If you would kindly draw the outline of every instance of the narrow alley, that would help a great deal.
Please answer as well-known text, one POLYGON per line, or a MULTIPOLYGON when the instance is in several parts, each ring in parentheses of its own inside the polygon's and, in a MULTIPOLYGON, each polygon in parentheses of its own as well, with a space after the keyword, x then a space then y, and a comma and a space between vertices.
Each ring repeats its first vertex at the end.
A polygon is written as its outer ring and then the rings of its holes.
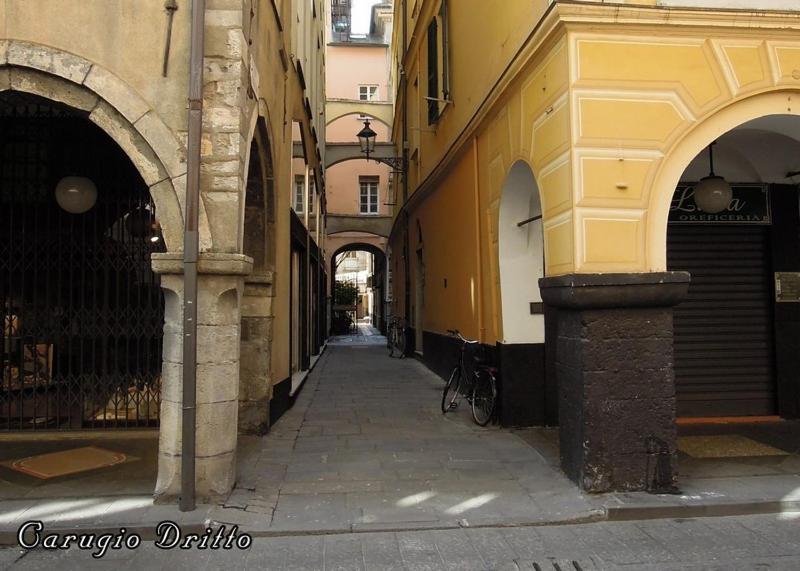
POLYGON ((564 475, 549 465, 536 450, 510 431, 474 425, 463 403, 455 414, 442 415, 440 408, 442 381, 415 359, 389 359, 385 347, 385 337, 364 335, 335 338, 307 380, 296 403, 266 438, 243 437, 239 483, 227 503, 213 517, 221 522, 244 523, 248 528, 275 531, 317 531, 384 530, 546 522, 569 520, 590 520, 599 514, 564 475))

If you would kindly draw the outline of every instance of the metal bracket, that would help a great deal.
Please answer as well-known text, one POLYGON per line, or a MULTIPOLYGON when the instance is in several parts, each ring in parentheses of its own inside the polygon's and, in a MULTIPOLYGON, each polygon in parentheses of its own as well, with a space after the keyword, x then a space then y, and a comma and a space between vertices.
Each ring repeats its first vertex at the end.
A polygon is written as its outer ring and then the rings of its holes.
POLYGON ((405 174, 407 170, 407 161, 402 157, 394 157, 384 158, 368 157, 373 161, 385 164, 389 166, 393 169, 393 172, 405 174))

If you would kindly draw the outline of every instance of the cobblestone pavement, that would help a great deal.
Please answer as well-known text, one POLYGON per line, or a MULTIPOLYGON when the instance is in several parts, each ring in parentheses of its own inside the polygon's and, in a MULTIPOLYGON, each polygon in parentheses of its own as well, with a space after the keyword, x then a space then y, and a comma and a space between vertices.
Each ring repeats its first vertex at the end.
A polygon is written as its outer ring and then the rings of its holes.
POLYGON ((773 516, 754 516, 634 522, 611 522, 545 527, 488 528, 429 531, 381 532, 352 534, 257 538, 249 550, 162 550, 147 542, 135 550, 110 551, 104 559, 94 560, 88 551, 0 550, 0 567, 17 570, 54 569, 167 569, 171 571, 208 569, 319 570, 402 570, 427 571, 450 570, 538 570, 542 571, 637 570, 657 571, 686 570, 800 570, 800 519, 773 516))
POLYGON ((227 503, 210 514, 215 522, 240 524, 248 530, 277 532, 298 531, 314 532, 413 529, 598 519, 603 513, 539 453, 513 433, 497 428, 481 428, 472 423, 465 403, 455 414, 441 415, 440 402, 443 382, 415 359, 389 359, 384 346, 355 344, 329 347, 309 377, 295 406, 279 421, 267 437, 240 439, 239 483, 227 503))

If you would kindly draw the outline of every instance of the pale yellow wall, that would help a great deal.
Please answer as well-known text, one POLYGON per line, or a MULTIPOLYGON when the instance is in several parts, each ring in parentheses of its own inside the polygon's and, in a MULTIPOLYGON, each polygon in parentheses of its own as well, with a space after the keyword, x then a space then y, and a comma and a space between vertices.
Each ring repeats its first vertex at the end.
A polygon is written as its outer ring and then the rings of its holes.
MULTIPOLYGON (((501 306, 498 265, 498 213, 503 183, 513 162, 524 159, 532 168, 540 190, 544 217, 546 274, 659 271, 666 269, 666 222, 669 203, 681 174, 691 160, 715 138, 746 121, 766 114, 799 114, 800 87, 800 16, 761 14, 762 30, 739 27, 736 12, 670 12, 670 23, 663 20, 667 11, 637 7, 627 9, 625 24, 620 23, 617 8, 596 3, 588 10, 578 4, 557 4, 536 31, 531 16, 516 15, 517 2, 508 2, 511 20, 498 10, 492 23, 476 8, 473 12, 451 9, 451 75, 453 106, 446 110, 436 127, 428 127, 423 104, 426 70, 419 67, 417 54, 424 54, 424 41, 412 40, 407 58, 410 150, 420 149, 409 170, 411 200, 406 206, 411 218, 411 288, 413 300, 415 221, 421 219, 443 240, 435 272, 473 278, 469 269, 479 255, 481 313, 469 314, 462 299, 442 298, 438 304, 426 304, 424 329, 439 331, 461 323, 465 330, 483 329, 481 337, 487 343, 502 338, 501 306), (502 61, 500 44, 518 37, 522 30, 532 36, 520 51, 528 60, 502 61), (493 92, 488 70, 502 71, 501 61, 514 70, 493 92), (479 238, 470 240, 464 226, 473 226, 478 219, 479 238), (474 41, 473 26, 482 26, 481 41, 474 41), (468 136, 456 139, 456 127, 466 127, 468 136), (479 106, 488 93, 491 104, 488 110, 479 106), (472 175, 460 165, 472 159, 472 175), (458 242, 448 241, 448 236, 462 236, 458 242), (468 217, 462 207, 475 209, 468 217)), ((400 217, 391 240, 392 251, 402 253, 403 225, 400 217)), ((395 293, 401 292, 403 265, 401 256, 395 255, 395 293)), ((422 2, 422 19, 434 3, 422 2)), ((402 311, 402 298, 396 295, 396 311, 402 311)), ((402 132, 398 126, 394 132, 395 143, 402 132)))
MULTIPOLYGON (((412 190, 429 175, 473 116, 478 107, 492 90, 496 81, 542 15, 548 4, 547 0, 503 0, 501 10, 496 3, 483 0, 450 0, 449 21, 450 43, 449 54, 451 98, 455 104, 445 108, 439 121, 434 126, 428 126, 426 97, 427 93, 427 25, 440 6, 439 0, 395 0, 395 40, 402 37, 401 28, 403 3, 407 1, 409 51, 405 64, 409 87, 409 126, 410 154, 418 157, 411 165, 410 186, 412 190), (416 4, 418 12, 415 17, 413 8, 416 4)), ((401 130, 398 111, 396 120, 396 133, 401 130)), ((394 44, 395 51, 401 50, 401 40, 394 44)), ((399 111, 402 94, 398 99, 399 111)))
MULTIPOLYGON (((571 106, 572 116, 575 270, 580 272, 655 271, 666 269, 666 223, 669 201, 683 170, 700 151, 718 136, 748 120, 768 114, 798 112, 791 99, 800 95, 800 45, 796 33, 777 31, 716 31, 632 29, 624 36, 574 28, 570 34, 571 106), (778 91, 777 95, 766 99, 762 94, 778 91)), ((794 18, 794 26, 800 30, 800 18, 794 18)))

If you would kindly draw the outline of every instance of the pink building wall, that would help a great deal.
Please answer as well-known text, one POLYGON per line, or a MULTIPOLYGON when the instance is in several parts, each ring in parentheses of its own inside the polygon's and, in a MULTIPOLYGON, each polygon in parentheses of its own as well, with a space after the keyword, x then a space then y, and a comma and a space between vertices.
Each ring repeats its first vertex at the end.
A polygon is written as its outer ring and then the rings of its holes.
POLYGON ((335 44, 328 46, 326 57, 326 96, 330 99, 346 99, 357 100, 359 96, 358 86, 362 84, 378 85, 378 101, 390 101, 389 84, 388 46, 360 45, 343 46, 335 44))
MULTIPOLYGON (((378 101, 390 101, 389 82, 388 46, 380 45, 347 45, 333 44, 328 46, 326 57, 326 92, 329 99, 359 100, 359 85, 378 85, 378 101)), ((392 201, 388 194, 390 168, 384 164, 363 160, 349 160, 326 169, 326 195, 329 214, 360 215, 360 176, 379 176, 379 215, 388 216, 392 212, 386 204, 392 201)), ((349 115, 332 121, 326 128, 326 138, 329 143, 346 142, 357 143, 356 136, 363 126, 363 121, 356 115, 349 115)), ((371 126, 377 134, 377 141, 386 142, 390 141, 390 131, 388 126, 378 121, 372 121, 371 126)))

